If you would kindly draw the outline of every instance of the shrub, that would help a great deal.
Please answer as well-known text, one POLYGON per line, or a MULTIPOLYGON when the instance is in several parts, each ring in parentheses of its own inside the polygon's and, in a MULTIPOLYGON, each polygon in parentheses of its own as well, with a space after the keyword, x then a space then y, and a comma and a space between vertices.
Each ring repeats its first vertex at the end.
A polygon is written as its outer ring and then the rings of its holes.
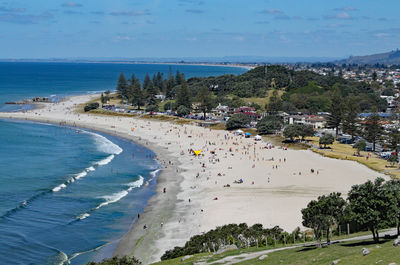
POLYGON ((146 112, 157 112, 159 109, 157 105, 148 105, 146 108, 146 112))
POLYGON ((319 143, 320 145, 324 145, 324 147, 325 149, 327 144, 328 145, 333 144, 334 140, 335 140, 333 135, 331 134, 327 134, 325 135, 321 137, 320 136, 319 143))
POLYGON ((248 116, 241 113, 237 114, 235 114, 227 121, 226 125, 226 129, 228 130, 232 130, 242 128, 249 124, 250 123, 250 119, 248 116))
POLYGON ((185 106, 182 105, 177 108, 177 112, 178 116, 182 117, 187 115, 190 114, 190 109, 185 106))
POLYGON ((105 259, 98 263, 92 262, 87 263, 87 265, 142 265, 142 264, 139 260, 134 257, 129 257, 125 256, 123 257, 114 257, 109 259, 105 259))
POLYGON ((96 103, 91 103, 87 104, 84 108, 84 111, 87 112, 91 110, 93 110, 99 108, 99 103, 95 102, 96 103))
POLYGON ((257 124, 257 130, 259 134, 270 134, 275 132, 276 131, 281 129, 282 127, 282 120, 280 117, 276 116, 269 115, 262 118, 257 124))

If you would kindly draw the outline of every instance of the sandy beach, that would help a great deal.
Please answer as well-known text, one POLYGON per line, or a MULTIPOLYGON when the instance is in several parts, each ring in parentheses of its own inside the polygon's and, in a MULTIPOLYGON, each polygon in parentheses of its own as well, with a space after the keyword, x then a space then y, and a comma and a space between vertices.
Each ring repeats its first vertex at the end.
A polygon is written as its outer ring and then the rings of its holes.
POLYGON ((290 232, 301 225, 301 209, 305 207, 310 200, 315 199, 320 195, 336 192, 346 193, 352 186, 380 176, 387 177, 355 162, 326 158, 307 150, 285 150, 278 146, 267 150, 264 143, 237 136, 227 131, 212 130, 192 125, 178 125, 160 121, 151 121, 139 118, 85 114, 78 114, 73 109, 99 95, 85 95, 68 98, 62 102, 42 104, 40 108, 22 113, 0 113, 0 118, 11 118, 74 126, 96 130, 133 140, 154 151, 163 167, 158 179, 157 194, 151 200, 136 224, 132 228, 121 240, 115 252, 118 255, 134 255, 147 264, 158 260, 166 250, 182 245, 192 236, 225 224, 245 222, 249 225, 260 223, 267 227, 278 226, 290 232), (202 151, 199 157, 189 153, 190 149, 202 151), (243 179, 243 184, 233 183, 243 179), (145 224, 148 228, 142 229, 145 224))

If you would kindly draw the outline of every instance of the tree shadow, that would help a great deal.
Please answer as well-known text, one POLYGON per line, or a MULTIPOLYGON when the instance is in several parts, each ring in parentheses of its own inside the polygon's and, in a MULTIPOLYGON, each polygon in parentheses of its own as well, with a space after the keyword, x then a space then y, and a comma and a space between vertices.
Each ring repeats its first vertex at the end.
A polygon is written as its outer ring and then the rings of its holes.
POLYGON ((391 240, 392 239, 380 239, 379 242, 376 242, 372 240, 358 242, 344 243, 339 244, 344 247, 348 247, 363 246, 378 245, 383 244, 391 240))

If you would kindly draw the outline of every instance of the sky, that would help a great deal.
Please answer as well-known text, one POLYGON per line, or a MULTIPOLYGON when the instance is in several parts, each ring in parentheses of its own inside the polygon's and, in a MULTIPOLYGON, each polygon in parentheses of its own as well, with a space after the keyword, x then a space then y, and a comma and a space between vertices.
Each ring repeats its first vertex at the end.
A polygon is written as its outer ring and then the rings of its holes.
POLYGON ((0 58, 71 58, 88 57, 115 58, 159 57, 166 58, 244 56, 287 57, 324 57, 341 58, 353 55, 364 55, 389 51, 400 48, 400 0, 338 0, 334 1, 318 0, 60 0, 0 0, 0 58))

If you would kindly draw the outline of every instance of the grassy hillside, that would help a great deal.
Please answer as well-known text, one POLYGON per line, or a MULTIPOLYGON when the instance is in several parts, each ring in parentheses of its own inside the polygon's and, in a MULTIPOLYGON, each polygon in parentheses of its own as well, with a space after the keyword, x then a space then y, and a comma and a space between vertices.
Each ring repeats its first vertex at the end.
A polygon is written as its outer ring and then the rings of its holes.
POLYGON ((349 64, 396 64, 400 64, 400 53, 399 49, 394 51, 383 53, 364 56, 353 56, 345 60, 339 61, 340 64, 344 63, 349 64))
POLYGON ((171 260, 164 261, 153 264, 156 265, 181 265, 204 264, 225 264, 228 262, 226 258, 231 257, 230 259, 235 260, 234 264, 243 265, 263 264, 267 265, 286 264, 306 265, 310 264, 321 265, 331 264, 335 260, 340 260, 338 264, 350 264, 354 265, 375 264, 389 264, 393 262, 400 263, 400 252, 398 247, 393 247, 393 240, 383 240, 378 244, 373 243, 371 240, 352 241, 334 244, 328 247, 318 248, 314 246, 308 247, 300 247, 268 253, 268 257, 261 261, 258 258, 264 253, 257 253, 263 250, 267 250, 267 248, 263 249, 252 248, 247 250, 236 250, 217 255, 210 253, 204 253, 195 255, 182 261, 182 257, 171 260), (363 257, 362 253, 363 248, 368 248, 371 253, 363 257))

